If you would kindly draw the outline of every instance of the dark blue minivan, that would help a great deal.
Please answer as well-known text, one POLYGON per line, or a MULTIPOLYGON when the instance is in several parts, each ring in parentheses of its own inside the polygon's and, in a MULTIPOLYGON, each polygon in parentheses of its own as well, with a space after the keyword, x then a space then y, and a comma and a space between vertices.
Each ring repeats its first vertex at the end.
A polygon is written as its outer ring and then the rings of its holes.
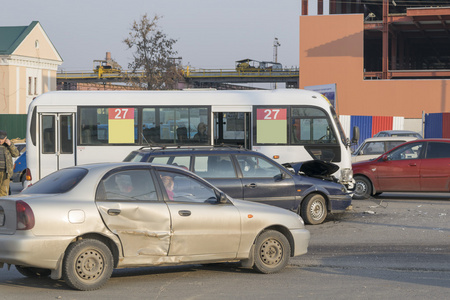
MULTIPOLYGON (((233 147, 223 147, 201 146, 199 147, 143 147, 130 153, 124 160, 130 162, 148 162, 175 165, 191 171, 210 182, 233 198, 265 203, 294 211, 301 215, 305 222, 311 224, 319 224, 324 221, 328 213, 344 212, 351 203, 352 198, 344 186, 325 174, 328 167, 338 168, 336 165, 319 161, 314 161, 303 163, 306 170, 319 170, 318 178, 305 175, 301 167, 297 169, 292 166, 288 169, 262 154, 254 151, 233 147)), ((338 169, 334 169, 327 172, 331 174, 338 169)))

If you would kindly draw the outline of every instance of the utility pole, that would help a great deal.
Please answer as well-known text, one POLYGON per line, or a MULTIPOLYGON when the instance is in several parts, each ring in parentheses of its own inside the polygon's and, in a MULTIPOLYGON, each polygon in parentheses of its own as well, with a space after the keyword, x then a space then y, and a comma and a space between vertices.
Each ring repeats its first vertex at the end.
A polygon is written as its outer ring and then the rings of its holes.
MULTIPOLYGON (((273 47, 273 62, 277 63, 277 48, 282 45, 279 42, 277 37, 274 38, 273 47)), ((277 83, 274 84, 274 89, 277 89, 277 83)))
POLYGON ((276 62, 277 62, 277 48, 282 45, 278 42, 278 38, 275 37, 273 45, 274 49, 273 50, 273 61, 276 62))

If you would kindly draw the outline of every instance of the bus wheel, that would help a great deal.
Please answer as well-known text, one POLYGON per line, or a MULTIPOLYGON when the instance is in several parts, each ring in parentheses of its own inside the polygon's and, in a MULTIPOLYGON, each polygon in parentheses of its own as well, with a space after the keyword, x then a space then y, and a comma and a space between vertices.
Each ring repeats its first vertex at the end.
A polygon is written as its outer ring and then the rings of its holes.
POLYGON ((325 219, 327 215, 327 209, 326 202, 323 196, 319 194, 314 194, 306 197, 306 199, 302 202, 301 207, 301 212, 300 214, 305 222, 312 225, 321 224, 325 219))
POLYGON ((355 181, 355 186, 353 198, 356 199, 366 199, 370 197, 372 192, 372 187, 371 183, 366 177, 360 176, 356 176, 354 177, 355 181))

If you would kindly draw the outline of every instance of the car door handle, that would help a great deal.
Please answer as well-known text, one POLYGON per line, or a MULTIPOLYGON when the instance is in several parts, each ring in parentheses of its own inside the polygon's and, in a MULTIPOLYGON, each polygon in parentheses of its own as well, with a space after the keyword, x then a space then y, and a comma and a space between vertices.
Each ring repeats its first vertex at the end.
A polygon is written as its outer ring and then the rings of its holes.
POLYGON ((189 216, 191 215, 191 211, 187 210, 179 210, 178 213, 180 216, 189 216))
POLYGON ((244 185, 244 187, 252 188, 256 188, 258 186, 254 183, 250 183, 252 184, 244 185))
POLYGON ((112 216, 116 216, 120 214, 121 212, 121 210, 119 209, 108 209, 107 213, 112 216))
POLYGON ((409 166, 417 166, 416 163, 410 163, 409 166))

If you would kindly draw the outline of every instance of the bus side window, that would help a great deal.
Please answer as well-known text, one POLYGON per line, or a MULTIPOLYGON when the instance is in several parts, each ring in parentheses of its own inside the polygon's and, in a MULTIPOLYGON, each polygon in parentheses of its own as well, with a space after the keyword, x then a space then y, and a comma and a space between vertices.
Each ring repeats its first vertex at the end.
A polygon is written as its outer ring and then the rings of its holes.
POLYGON ((83 127, 85 128, 82 128, 81 137, 81 143, 84 144, 90 144, 91 142, 91 129, 87 127, 83 127))
POLYGON ((52 128, 47 128, 45 129, 44 130, 44 138, 43 149, 43 153, 55 153, 55 138, 54 129, 52 128))

